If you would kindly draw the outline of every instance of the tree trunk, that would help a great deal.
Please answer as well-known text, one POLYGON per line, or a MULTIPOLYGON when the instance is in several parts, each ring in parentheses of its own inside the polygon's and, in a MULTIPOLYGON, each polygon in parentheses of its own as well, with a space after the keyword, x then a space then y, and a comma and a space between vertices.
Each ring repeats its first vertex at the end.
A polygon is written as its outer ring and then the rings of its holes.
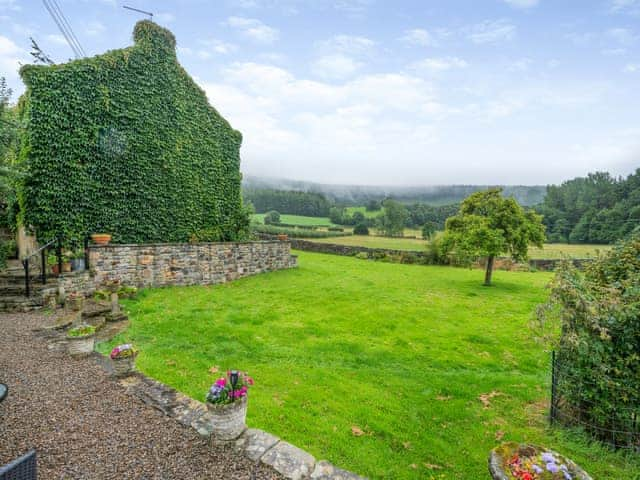
POLYGON ((484 285, 486 286, 490 286, 491 285, 491 281, 494 264, 494 255, 490 255, 487 259, 487 263, 486 268, 484 285))

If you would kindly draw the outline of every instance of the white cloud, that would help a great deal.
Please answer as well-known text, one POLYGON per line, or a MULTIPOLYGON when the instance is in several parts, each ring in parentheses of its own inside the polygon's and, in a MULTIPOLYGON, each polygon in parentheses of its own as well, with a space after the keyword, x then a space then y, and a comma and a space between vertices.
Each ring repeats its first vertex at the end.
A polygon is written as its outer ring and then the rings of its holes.
POLYGON ((88 23, 87 23, 84 30, 87 35, 94 36, 102 34, 106 29, 106 28, 101 22, 97 21, 92 21, 88 23))
POLYGON ((440 72, 452 69, 466 68, 468 64, 466 61, 457 57, 441 57, 439 58, 426 58, 416 62, 413 62, 410 66, 411 70, 431 72, 440 72))
POLYGON ((238 50, 238 46, 237 45, 226 42, 216 39, 207 39, 199 42, 206 47, 205 51, 222 55, 228 55, 238 50))
POLYGON ((640 15, 640 0, 611 0, 610 4, 610 8, 612 12, 617 13, 628 13, 634 15, 640 15))
POLYGON ((475 25, 469 29, 467 36, 471 41, 477 44, 485 44, 498 43, 508 41, 514 38, 516 34, 516 26, 504 19, 497 20, 487 20, 475 25))
POLYGON ((27 63, 29 60, 29 56, 27 52, 16 45, 12 40, 7 37, 0 35, 0 69, 1 75, 6 76, 8 84, 14 91, 17 94, 20 90, 21 83, 18 77, 18 72, 21 63, 27 63))
POLYGON ((355 55, 361 55, 370 53, 370 52, 376 44, 376 42, 366 37, 341 34, 317 43, 320 49, 327 52, 348 54, 355 55))
POLYGON ((605 31, 605 37, 614 41, 622 45, 630 45, 636 42, 639 36, 634 32, 628 29, 624 28, 613 28, 605 31))
POLYGON ((402 41, 408 44, 422 46, 431 46, 435 44, 435 41, 433 37, 426 29, 414 29, 406 30, 404 34, 400 39, 402 41))
POLYGON ((362 65, 362 64, 345 55, 339 54, 322 56, 313 63, 311 69, 315 75, 325 79, 341 79, 352 76, 362 65))
POLYGON ((539 0, 503 0, 504 2, 513 7, 522 9, 526 9, 534 7, 538 5, 539 4, 539 0))
POLYGON ((628 63, 622 70, 626 73, 635 73, 640 72, 640 63, 628 63))
POLYGON ((16 0, 0 0, 0 10, 3 11, 20 11, 21 7, 20 6, 16 0))
POLYGON ((277 40, 279 36, 279 32, 278 30, 267 25, 257 19, 233 16, 227 19, 226 24, 231 27, 238 29, 243 35, 259 43, 271 44, 277 40))
POLYGON ((333 5, 336 10, 343 11, 351 15, 360 16, 369 6, 373 0, 334 0, 333 5))

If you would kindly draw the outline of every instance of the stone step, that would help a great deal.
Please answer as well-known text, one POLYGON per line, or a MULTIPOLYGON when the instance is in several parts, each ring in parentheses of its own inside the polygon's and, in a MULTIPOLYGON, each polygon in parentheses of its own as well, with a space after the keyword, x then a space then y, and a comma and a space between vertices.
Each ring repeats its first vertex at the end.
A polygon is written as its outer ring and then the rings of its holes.
MULTIPOLYGON (((0 283, 0 298, 7 296, 12 296, 25 295, 26 289, 23 281, 19 283, 8 283, 4 284, 0 283)), ((54 288, 58 285, 55 282, 49 281, 45 284, 43 284, 39 281, 33 281, 30 285, 30 290, 32 295, 37 295, 41 294, 43 290, 54 288)))
POLYGON ((40 308, 43 306, 44 302, 41 296, 33 296, 28 298, 23 295, 13 296, 4 296, 0 297, 0 311, 9 312, 24 312, 40 308))

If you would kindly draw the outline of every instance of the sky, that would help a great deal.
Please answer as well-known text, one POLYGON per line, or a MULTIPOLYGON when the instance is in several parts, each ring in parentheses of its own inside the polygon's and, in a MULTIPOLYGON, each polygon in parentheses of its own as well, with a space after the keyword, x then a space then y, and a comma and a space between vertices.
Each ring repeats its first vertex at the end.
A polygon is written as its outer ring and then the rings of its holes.
MULTIPOLYGON (((640 0, 154 0, 57 0, 88 56, 130 45, 133 25, 145 16, 121 8, 124 4, 155 13, 153 19, 176 34, 178 60, 206 92, 211 103, 243 136, 241 169, 245 174, 344 184, 413 185, 460 184, 550 184, 600 170, 623 176, 640 167, 640 0)), ((30 36, 58 64, 74 56, 40 0, 0 0, 0 76, 5 76, 16 97, 25 89, 16 73, 20 63, 30 63, 30 36)))

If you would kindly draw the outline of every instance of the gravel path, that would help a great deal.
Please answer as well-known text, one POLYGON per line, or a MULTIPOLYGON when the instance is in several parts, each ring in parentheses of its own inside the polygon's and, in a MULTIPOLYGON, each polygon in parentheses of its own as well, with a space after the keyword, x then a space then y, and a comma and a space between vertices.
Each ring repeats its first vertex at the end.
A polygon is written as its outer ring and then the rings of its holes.
POLYGON ((41 314, 0 314, 0 382, 9 384, 9 396, 0 406, 0 466, 36 447, 38 455, 39 479, 198 479, 221 478, 233 480, 250 479, 282 479, 279 475, 263 465, 258 466, 227 448, 211 448, 196 432, 126 394, 121 386, 111 379, 93 359, 71 359, 66 354, 48 350, 46 340, 32 331, 45 321, 41 314))

